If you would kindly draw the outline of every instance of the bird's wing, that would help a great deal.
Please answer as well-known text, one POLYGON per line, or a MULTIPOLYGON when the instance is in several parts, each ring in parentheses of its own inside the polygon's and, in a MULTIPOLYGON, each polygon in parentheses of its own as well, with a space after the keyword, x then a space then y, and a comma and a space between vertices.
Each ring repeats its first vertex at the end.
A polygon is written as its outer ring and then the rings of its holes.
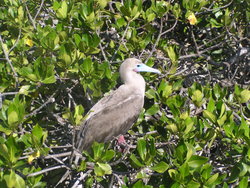
POLYGON ((91 146, 94 141, 100 142, 104 142, 112 139, 120 134, 124 134, 133 124, 137 119, 143 106, 144 100, 144 96, 137 94, 132 91, 127 90, 121 87, 109 95, 101 99, 90 111, 89 116, 82 124, 79 132, 76 138, 76 147, 79 151, 86 150, 91 146))

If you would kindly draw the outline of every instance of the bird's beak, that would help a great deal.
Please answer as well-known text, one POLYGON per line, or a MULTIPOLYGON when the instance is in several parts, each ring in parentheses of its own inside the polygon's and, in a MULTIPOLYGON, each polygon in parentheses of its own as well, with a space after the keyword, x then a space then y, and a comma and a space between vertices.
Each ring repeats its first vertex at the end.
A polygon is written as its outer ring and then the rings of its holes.
POLYGON ((137 72, 150 72, 160 74, 162 73, 158 70, 150 67, 144 64, 140 64, 140 66, 135 68, 134 71, 137 72))

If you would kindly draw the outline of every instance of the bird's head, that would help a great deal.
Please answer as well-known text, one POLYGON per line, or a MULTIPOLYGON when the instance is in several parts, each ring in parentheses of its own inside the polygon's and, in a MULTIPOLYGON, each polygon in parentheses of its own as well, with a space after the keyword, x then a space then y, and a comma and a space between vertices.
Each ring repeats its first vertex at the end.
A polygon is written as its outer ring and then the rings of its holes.
POLYGON ((140 74, 137 73, 141 72, 150 72, 160 74, 160 71, 156 69, 150 67, 142 63, 142 61, 138 59, 134 58, 128 58, 122 63, 119 70, 121 78, 125 84, 141 85, 145 85, 145 82, 143 78, 140 74))
POLYGON ((158 70, 150 67, 142 63, 142 61, 138 59, 134 58, 129 58, 125 60, 120 67, 120 74, 122 74, 124 72, 131 72, 129 71, 138 72, 136 73, 141 72, 150 72, 159 74, 162 73, 158 70))

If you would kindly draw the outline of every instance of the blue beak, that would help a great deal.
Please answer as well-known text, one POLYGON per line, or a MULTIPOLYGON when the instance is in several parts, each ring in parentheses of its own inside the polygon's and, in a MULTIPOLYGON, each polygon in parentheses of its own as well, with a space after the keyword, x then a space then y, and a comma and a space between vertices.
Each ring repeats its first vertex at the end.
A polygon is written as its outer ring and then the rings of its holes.
POLYGON ((134 67, 134 71, 137 72, 150 72, 160 74, 162 73, 158 70, 150 67, 144 64, 138 64, 137 64, 135 69, 134 67))

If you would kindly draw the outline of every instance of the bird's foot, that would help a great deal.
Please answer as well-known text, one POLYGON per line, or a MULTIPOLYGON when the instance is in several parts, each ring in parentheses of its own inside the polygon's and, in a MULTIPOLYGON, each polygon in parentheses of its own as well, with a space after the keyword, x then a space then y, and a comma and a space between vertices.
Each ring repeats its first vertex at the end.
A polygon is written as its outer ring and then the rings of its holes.
POLYGON ((127 147, 128 144, 127 144, 125 139, 123 135, 120 135, 117 139, 117 143, 119 150, 119 151, 123 153, 124 152, 126 147, 127 147))

